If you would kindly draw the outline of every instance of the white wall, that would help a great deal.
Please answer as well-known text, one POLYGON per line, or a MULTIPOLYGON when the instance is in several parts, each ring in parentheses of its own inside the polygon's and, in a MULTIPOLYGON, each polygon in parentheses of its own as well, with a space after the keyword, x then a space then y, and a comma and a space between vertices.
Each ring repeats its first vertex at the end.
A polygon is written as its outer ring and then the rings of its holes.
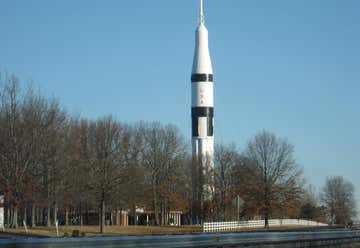
POLYGON ((1 207, 0 210, 0 228, 3 228, 4 226, 4 208, 1 207))

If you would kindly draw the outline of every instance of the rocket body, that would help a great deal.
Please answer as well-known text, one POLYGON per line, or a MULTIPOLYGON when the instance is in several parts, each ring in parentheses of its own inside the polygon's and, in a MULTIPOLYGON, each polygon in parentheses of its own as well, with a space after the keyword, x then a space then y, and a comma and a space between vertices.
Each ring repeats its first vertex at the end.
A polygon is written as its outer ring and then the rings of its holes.
POLYGON ((212 66, 208 44, 208 32, 204 24, 202 13, 201 12, 199 25, 196 30, 196 44, 192 70, 191 83, 192 105, 191 113, 192 119, 192 152, 194 157, 199 158, 204 162, 206 158, 207 164, 212 167, 214 166, 213 160, 214 148, 214 90, 212 66))

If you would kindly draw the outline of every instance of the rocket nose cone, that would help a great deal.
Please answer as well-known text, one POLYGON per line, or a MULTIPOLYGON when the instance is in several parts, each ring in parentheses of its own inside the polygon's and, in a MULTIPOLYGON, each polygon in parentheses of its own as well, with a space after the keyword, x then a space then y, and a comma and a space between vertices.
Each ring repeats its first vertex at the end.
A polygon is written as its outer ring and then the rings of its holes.
POLYGON ((197 30, 201 30, 202 31, 203 30, 207 32, 208 31, 205 25, 203 24, 205 23, 199 23, 198 28, 197 26, 197 30))
POLYGON ((196 40, 195 53, 194 57, 192 73, 203 73, 212 74, 212 67, 209 49, 208 44, 208 32, 204 24, 201 23, 196 30, 196 40))

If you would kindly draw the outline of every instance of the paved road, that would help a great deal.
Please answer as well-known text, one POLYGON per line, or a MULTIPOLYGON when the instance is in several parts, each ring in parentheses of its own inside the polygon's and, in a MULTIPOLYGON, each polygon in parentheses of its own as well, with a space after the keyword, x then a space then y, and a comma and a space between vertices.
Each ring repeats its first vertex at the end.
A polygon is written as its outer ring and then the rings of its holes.
MULTIPOLYGON (((3 239, 18 239, 29 238, 30 236, 30 235, 24 235, 8 232, 4 232, 0 231, 0 240, 3 239)), ((36 238, 36 236, 31 236, 33 238, 36 238)), ((37 237, 40 238, 44 238, 41 236, 37 237)))
POLYGON ((41 238, 43 239, 35 238, 0 239, 0 247, 5 247, 10 248, 17 247, 62 248, 67 248, 73 247, 77 248, 88 247, 116 248, 114 247, 135 248, 147 247, 160 248, 195 247, 211 247, 242 244, 254 244, 274 242, 297 241, 301 240, 328 239, 356 237, 360 238, 360 231, 320 231, 316 232, 263 232, 241 233, 206 234, 172 235, 144 236, 103 237, 99 238, 41 238))

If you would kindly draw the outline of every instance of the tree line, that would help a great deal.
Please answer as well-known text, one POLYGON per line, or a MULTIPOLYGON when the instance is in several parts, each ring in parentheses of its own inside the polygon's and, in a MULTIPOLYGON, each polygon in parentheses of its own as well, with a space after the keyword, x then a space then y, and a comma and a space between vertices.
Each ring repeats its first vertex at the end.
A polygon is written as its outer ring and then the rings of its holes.
POLYGON ((355 216, 354 188, 351 183, 340 177, 330 178, 324 187, 323 194, 319 197, 306 188, 301 169, 294 157, 294 146, 287 140, 267 131, 262 131, 250 139, 241 153, 234 144, 216 145, 214 158, 215 168, 204 173, 204 166, 191 156, 188 142, 175 125, 165 125, 155 122, 151 123, 145 122, 130 124, 118 121, 110 115, 93 120, 69 114, 55 98, 47 98, 31 88, 22 90, 15 75, 2 80, 0 95, 0 194, 4 195, 5 216, 7 226, 16 228, 20 224, 27 223, 31 226, 42 225, 50 226, 58 222, 65 225, 75 224, 81 225, 90 223, 88 216, 96 211, 101 232, 105 231, 105 225, 109 220, 109 212, 121 210, 130 210, 130 215, 136 216, 136 208, 143 208, 154 212, 154 225, 167 225, 167 213, 171 210, 179 210, 183 212, 183 223, 192 224, 205 221, 264 218, 267 225, 269 218, 306 218, 335 223, 345 223, 355 216), (209 184, 209 179, 214 186, 211 197, 204 201, 200 201, 198 195, 204 192, 203 186, 209 184), (240 197, 243 203, 240 208, 234 204, 235 197, 240 197))

